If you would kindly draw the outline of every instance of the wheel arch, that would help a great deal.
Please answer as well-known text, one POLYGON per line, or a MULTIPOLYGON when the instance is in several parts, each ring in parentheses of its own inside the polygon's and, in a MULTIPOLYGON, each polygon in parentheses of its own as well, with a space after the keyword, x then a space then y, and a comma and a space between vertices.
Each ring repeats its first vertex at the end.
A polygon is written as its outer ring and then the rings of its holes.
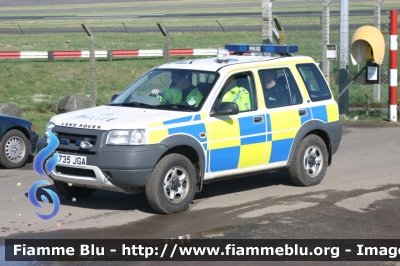
POLYGON ((14 130, 14 129, 19 131, 23 133, 29 142, 30 142, 30 136, 29 132, 25 127, 16 125, 16 126, 9 127, 4 130, 4 134, 1 136, 0 141, 4 136, 4 135, 8 133, 9 131, 14 130))
POLYGON ((168 147, 168 150, 158 159, 160 160, 167 155, 174 153, 180 154, 184 156, 190 160, 194 166, 196 173, 196 192, 201 191, 204 177, 206 161, 204 149, 199 141, 193 137, 189 135, 183 134, 175 134, 163 140, 160 144, 164 145, 168 147))
POLYGON ((293 149, 291 149, 289 156, 288 165, 289 167, 293 159, 293 158, 301 141, 307 136, 313 134, 319 136, 324 142, 327 148, 328 154, 328 165, 330 165, 332 156, 331 151, 331 141, 329 135, 325 130, 326 126, 324 122, 316 120, 312 120, 305 123, 300 127, 295 137, 293 142, 292 147, 296 147, 293 149))

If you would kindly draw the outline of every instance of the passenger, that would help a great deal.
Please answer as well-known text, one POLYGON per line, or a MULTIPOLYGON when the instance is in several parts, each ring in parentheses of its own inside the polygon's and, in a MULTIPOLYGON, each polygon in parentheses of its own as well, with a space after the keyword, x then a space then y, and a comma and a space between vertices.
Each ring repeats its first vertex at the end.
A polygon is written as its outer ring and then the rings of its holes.
POLYGON ((234 76, 232 76, 228 79, 227 83, 227 87, 231 87, 224 95, 221 102, 233 102, 237 104, 238 106, 239 111, 244 111, 249 110, 251 109, 250 102, 250 95, 248 91, 243 87, 238 85, 236 81, 234 76))
MULTIPOLYGON (((171 75, 171 79, 173 80, 172 84, 177 84, 171 87, 162 93, 171 101, 172 104, 176 104, 182 102, 186 102, 190 106, 198 107, 204 96, 197 87, 193 86, 190 73, 183 73, 181 74, 175 74, 171 75)), ((160 100, 160 102, 166 102, 163 97, 158 95, 160 93, 158 89, 152 90, 152 95, 157 96, 160 100)))
POLYGON ((277 106, 281 106, 289 103, 289 99, 288 94, 285 88, 277 83, 276 81, 277 77, 277 73, 276 70, 268 70, 260 73, 261 83, 262 83, 265 102, 266 106, 269 108, 277 106))

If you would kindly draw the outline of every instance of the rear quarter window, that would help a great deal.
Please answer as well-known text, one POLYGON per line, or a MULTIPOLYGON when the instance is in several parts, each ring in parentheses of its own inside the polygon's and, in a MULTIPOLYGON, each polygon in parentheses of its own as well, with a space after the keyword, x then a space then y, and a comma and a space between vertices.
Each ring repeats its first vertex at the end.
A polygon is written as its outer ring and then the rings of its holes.
POLYGON ((327 100, 332 98, 331 92, 322 74, 316 65, 311 63, 301 64, 296 65, 299 72, 305 85, 311 100, 314 102, 319 101, 327 100))

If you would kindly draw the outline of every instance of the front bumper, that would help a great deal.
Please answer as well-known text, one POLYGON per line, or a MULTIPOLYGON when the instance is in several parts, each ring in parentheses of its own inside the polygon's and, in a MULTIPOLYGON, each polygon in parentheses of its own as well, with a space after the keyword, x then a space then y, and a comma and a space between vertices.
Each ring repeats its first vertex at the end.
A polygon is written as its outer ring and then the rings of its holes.
MULTIPOLYGON (((77 186, 82 186, 100 189, 130 193, 134 192, 137 188, 141 188, 145 186, 152 171, 162 155, 167 151, 167 147, 163 145, 116 146, 106 145, 105 142, 107 132, 103 131, 63 128, 56 126, 52 132, 56 132, 59 139, 63 139, 69 135, 71 140, 76 136, 82 137, 90 135, 95 141, 92 148, 88 150, 83 150, 72 141, 66 145, 60 144, 56 150, 59 154, 81 156, 86 156, 86 165, 78 166, 63 165, 59 164, 53 170, 50 175, 52 179, 68 183, 72 183, 77 186)), ((47 146, 47 138, 40 138, 38 145, 38 152, 42 149, 47 146)))
POLYGON ((56 166, 54 170, 50 173, 50 177, 55 180, 61 181, 66 183, 70 183, 76 186, 81 186, 105 190, 128 193, 132 193, 136 192, 138 188, 142 188, 146 185, 148 178, 151 173, 152 169, 134 170, 122 170, 108 169, 106 171, 96 166, 88 165, 84 167, 80 168, 60 166, 56 166))

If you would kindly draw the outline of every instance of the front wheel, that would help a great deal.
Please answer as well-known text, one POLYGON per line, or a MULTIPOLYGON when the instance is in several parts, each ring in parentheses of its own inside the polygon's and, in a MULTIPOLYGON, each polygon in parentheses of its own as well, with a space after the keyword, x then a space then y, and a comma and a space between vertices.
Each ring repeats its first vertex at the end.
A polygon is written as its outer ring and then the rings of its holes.
POLYGON ((146 186, 146 195, 150 205, 156 211, 167 214, 180 212, 188 208, 195 194, 196 180, 196 172, 191 162, 185 157, 179 154, 169 154, 160 160, 155 167, 146 186))
POLYGON ((290 175, 293 182, 298 185, 305 186, 311 186, 316 185, 320 183, 324 177, 327 169, 328 161, 328 153, 327 148, 323 140, 319 136, 315 135, 308 135, 301 141, 299 146, 295 154, 294 159, 289 169, 290 175))

